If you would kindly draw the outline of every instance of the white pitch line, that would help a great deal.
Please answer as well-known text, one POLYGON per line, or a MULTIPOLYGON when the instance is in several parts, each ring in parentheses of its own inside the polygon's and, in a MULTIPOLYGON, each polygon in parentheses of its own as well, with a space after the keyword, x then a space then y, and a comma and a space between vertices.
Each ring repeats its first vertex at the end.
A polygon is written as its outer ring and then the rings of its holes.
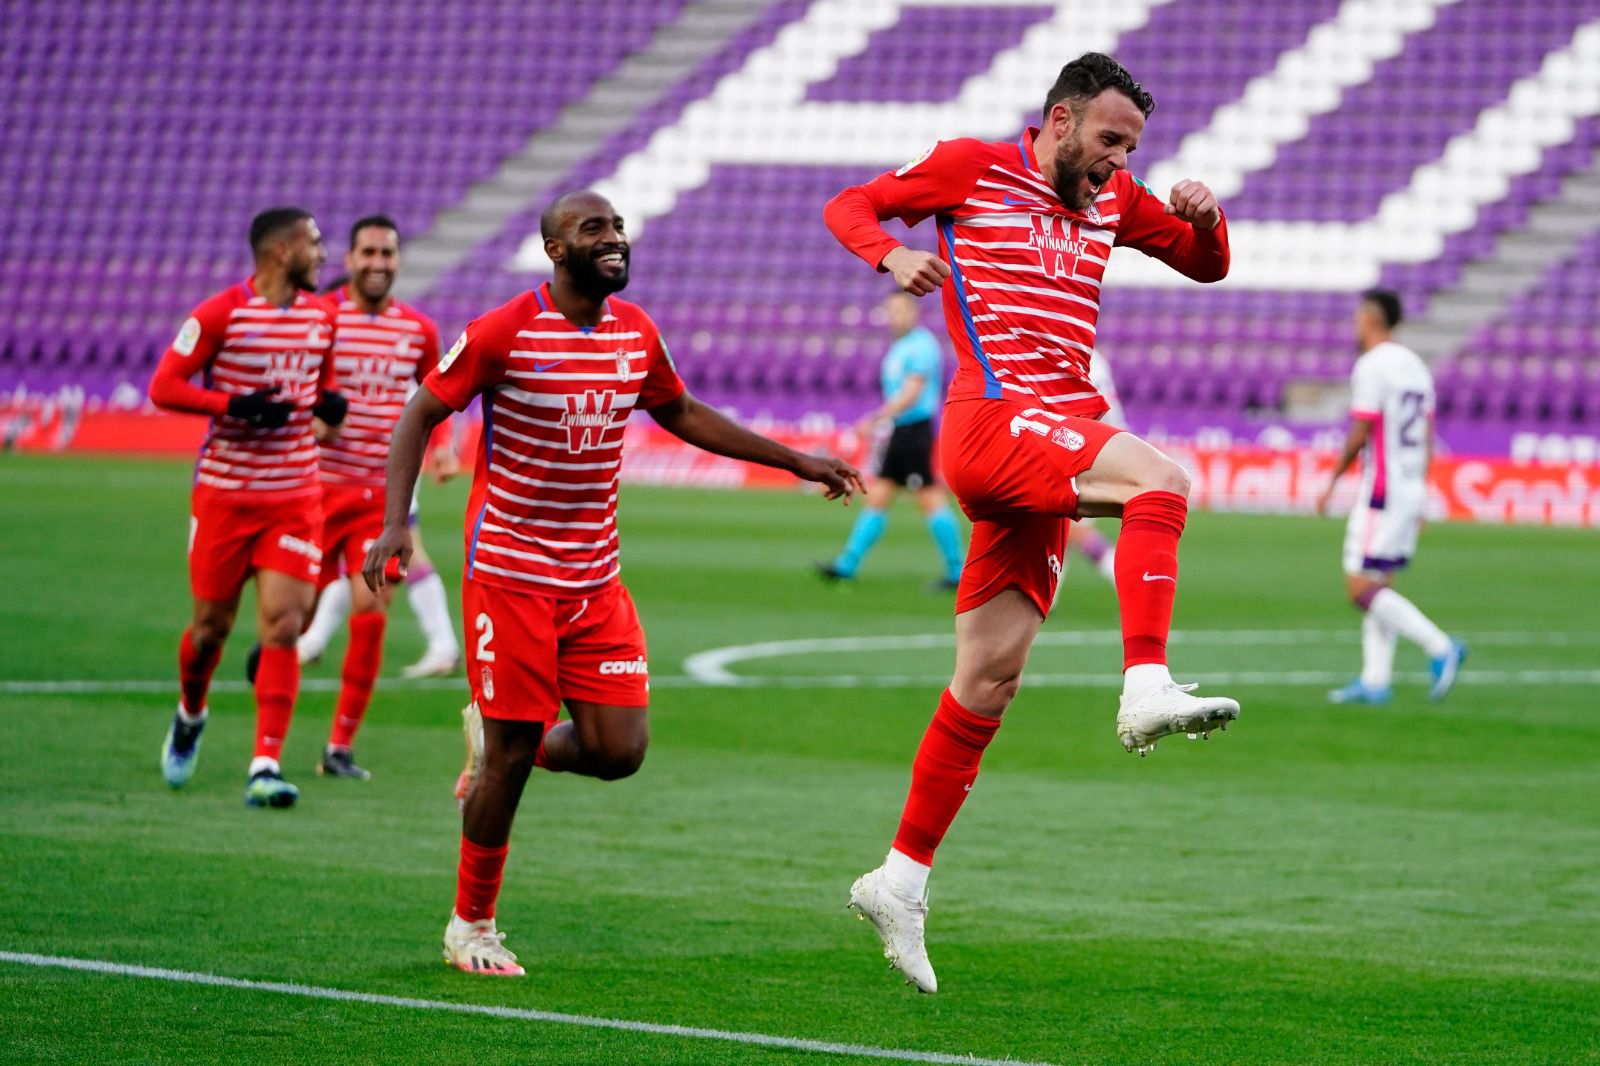
MULTIPOLYGON (((713 648, 689 656, 684 662, 685 675, 702 684, 715 687, 892 687, 948 681, 927 675, 818 675, 813 677, 737 675, 729 669, 733 664, 752 660, 822 654, 922 650, 955 647, 953 632, 925 634, 869 635, 781 640, 713 648)), ((1204 646, 1320 645, 1355 642, 1359 631, 1352 628, 1335 630, 1172 630, 1170 644, 1204 646)), ((1319 671, 1229 671, 1203 675, 1195 679, 1207 684, 1328 684, 1348 680, 1347 676, 1319 671)), ((1597 642, 1594 635, 1512 632, 1464 633, 1468 643, 1483 646, 1561 646, 1597 642)), ((1464 670, 1461 679, 1478 678, 1480 683, 1516 682, 1530 684, 1593 683, 1600 671, 1486 671, 1464 670)), ((1110 646, 1120 644, 1122 635, 1113 629, 1093 630, 1044 630, 1035 638, 1034 646, 1110 646)), ((1033 685, 1085 685, 1120 684, 1120 675, 1026 673, 1023 679, 1033 685)))
MULTIPOLYGON (((177 681, 175 677, 166 679, 36 679, 0 681, 0 694, 82 694, 89 695, 127 693, 177 692, 177 681)), ((378 690, 452 690, 468 691, 464 678, 433 678, 412 680, 380 679, 377 685, 378 690)), ((300 692, 338 692, 342 681, 333 678, 301 679, 300 692)), ((252 684, 241 680, 212 681, 209 691, 238 693, 254 691, 252 684)))
POLYGON ((255 981, 196 972, 0 950, 0 961, 39 968, 61 969, 362 1004, 475 1015, 513 1020, 725 1042, 789 1050, 907 1062, 946 1064, 953 1066, 1053 1066, 1047 1063, 869 1046, 765 1034, 635 1021, 521 1008, 443 1001, 360 992, 286 982, 255 981))
MULTIPOLYGON (((784 688, 804 689, 905 688, 948 685, 949 673, 940 674, 806 675, 729 675, 729 679, 715 681, 686 677, 651 678, 654 687, 784 688)), ((1350 680, 1351 670, 1337 671, 1246 671, 1199 673, 1183 672, 1181 680, 1207 685, 1315 686, 1344 684, 1350 680)), ((1468 668, 1457 676, 1457 685, 1491 684, 1550 685, 1600 685, 1600 670, 1477 670, 1468 668)), ((1123 681, 1121 673, 1023 673, 1024 687, 1119 687, 1123 681)), ((1431 675, 1419 672, 1394 675, 1397 683, 1431 684, 1431 675)))

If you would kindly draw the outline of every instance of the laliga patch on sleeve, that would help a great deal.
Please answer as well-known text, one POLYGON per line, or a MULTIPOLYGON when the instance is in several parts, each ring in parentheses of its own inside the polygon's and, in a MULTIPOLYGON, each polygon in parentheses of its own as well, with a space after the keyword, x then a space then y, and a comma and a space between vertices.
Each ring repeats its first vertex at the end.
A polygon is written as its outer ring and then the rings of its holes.
POLYGON ((932 155, 941 142, 937 141, 931 145, 918 156, 895 171, 895 177, 903 177, 925 161, 932 155))
POLYGON ((192 354, 201 336, 202 328, 197 318, 191 316, 183 324, 172 345, 173 349, 183 356, 188 356, 192 354))
POLYGON ((438 368, 440 372, 447 370, 466 346, 468 338, 465 330, 440 361, 438 368))

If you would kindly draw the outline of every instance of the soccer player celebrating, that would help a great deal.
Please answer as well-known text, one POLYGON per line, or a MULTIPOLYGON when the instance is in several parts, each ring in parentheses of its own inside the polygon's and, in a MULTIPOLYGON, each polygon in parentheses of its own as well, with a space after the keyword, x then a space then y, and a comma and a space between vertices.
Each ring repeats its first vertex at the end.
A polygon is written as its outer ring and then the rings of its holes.
POLYGON ((943 592, 957 587, 962 561, 959 530, 942 486, 935 482, 932 470, 933 422, 942 392, 943 352, 934 334, 920 323, 914 298, 897 291, 883 303, 895 338, 883 360, 880 376, 884 402, 859 420, 856 431, 868 438, 885 421, 893 426, 876 476, 872 479, 863 509, 853 526, 843 550, 832 561, 815 564, 820 575, 831 582, 854 579, 865 557, 885 531, 889 509, 901 488, 912 489, 924 514, 927 528, 942 559, 942 572, 934 587, 943 592))
POLYGON ((1362 631, 1363 665, 1359 678, 1328 695, 1333 703, 1387 704, 1397 637, 1403 635, 1429 655, 1433 681, 1429 698, 1440 701, 1451 689, 1467 653, 1465 644, 1448 636, 1408 599, 1391 587, 1395 573, 1406 566, 1414 554, 1424 517, 1433 440, 1434 385, 1429 369, 1416 353, 1392 340, 1392 332, 1403 316, 1399 296, 1385 289, 1363 293, 1354 318, 1360 353, 1352 372, 1351 423, 1339 462, 1316 506, 1325 515, 1337 481, 1364 452, 1359 496, 1349 516, 1342 560, 1351 602, 1364 613, 1362 631))
POLYGON ((398 554, 403 570, 412 552, 405 503, 418 474, 428 433, 443 419, 481 395, 485 427, 469 500, 463 604, 468 631, 468 679, 485 728, 481 768, 466 798, 455 909, 444 936, 444 959, 463 971, 502 975, 524 973, 495 928, 494 915, 512 822, 528 775, 535 765, 614 781, 638 770, 647 746, 648 668, 644 636, 631 598, 620 580, 615 509, 624 430, 634 409, 642 408, 673 435, 716 454, 776 467, 825 486, 829 499, 864 491, 858 471, 838 460, 806 455, 739 426, 687 394, 654 323, 641 308, 614 297, 628 282, 630 249, 622 219, 605 197, 576 191, 558 198, 540 218, 544 246, 554 265, 553 279, 472 322, 409 402, 396 429, 388 467, 386 524, 363 569, 369 587, 382 588, 386 564, 398 554), (564 702, 571 721, 556 722, 564 702))
POLYGON ((1070 518, 1102 516, 1122 518, 1114 568, 1124 642, 1124 683, 1115 732, 1126 749, 1144 754, 1171 733, 1204 736, 1238 716, 1235 700, 1195 697, 1168 673, 1166 647, 1177 580, 1177 547, 1186 518, 1189 477, 1180 466, 1151 445, 1100 420, 1108 405, 1088 379, 1102 279, 1112 247, 1127 244, 1202 282, 1222 279, 1230 265, 1226 225, 1214 195, 1199 181, 1179 181, 1165 203, 1125 170, 1154 102, 1114 59, 1092 52, 1066 64, 1044 102, 1041 127, 1001 142, 942 141, 916 160, 836 196, 825 208, 826 223, 842 244, 916 296, 942 291, 946 322, 960 362, 946 401, 941 447, 944 475, 974 527, 956 598, 956 668, 914 759, 910 792, 888 860, 853 884, 850 903, 876 926, 890 960, 919 990, 934 992, 937 982, 924 947, 925 889, 935 851, 974 783, 981 757, 1017 690, 1029 648, 1056 598, 1070 518), (881 221, 895 216, 912 225, 931 215, 938 221, 939 254, 906 249, 883 229, 881 221))
POLYGON ((397 223, 383 214, 362 218, 353 225, 345 260, 350 282, 331 296, 337 309, 334 369, 350 405, 342 429, 322 441, 320 454, 324 517, 322 579, 325 587, 341 582, 341 562, 348 577, 351 612, 341 687, 330 736, 318 766, 318 773, 365 780, 371 775, 354 761, 351 746, 365 714, 379 670, 392 587, 371 591, 358 576, 367 550, 382 532, 384 519, 384 479, 390 436, 411 391, 438 363, 439 345, 436 326, 426 315, 390 296, 400 265, 400 240, 397 223))
POLYGON ((346 402, 334 389, 332 350, 335 326, 332 308, 314 294, 317 274, 326 257, 315 219, 302 208, 284 207, 258 213, 249 227, 255 274, 202 303, 185 322, 151 378, 150 399, 162 409, 208 415, 213 419, 196 467, 189 538, 189 567, 195 612, 179 646, 181 700, 162 749, 162 772, 171 787, 181 787, 193 775, 206 715, 209 683, 235 619, 240 593, 252 573, 256 577, 261 654, 254 682, 257 708, 256 740, 245 796, 250 806, 292 807, 299 792, 282 777, 279 759, 298 693, 300 670, 294 644, 310 613, 321 568, 321 498, 313 417, 330 427, 343 423, 346 402), (205 385, 191 383, 203 373, 205 385))

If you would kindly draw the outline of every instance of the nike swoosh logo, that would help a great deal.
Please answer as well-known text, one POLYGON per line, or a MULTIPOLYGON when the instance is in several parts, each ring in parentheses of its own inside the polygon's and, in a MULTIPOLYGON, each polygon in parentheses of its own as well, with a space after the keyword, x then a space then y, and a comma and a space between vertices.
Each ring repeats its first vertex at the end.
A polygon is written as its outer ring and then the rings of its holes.
POLYGON ((1150 582, 1162 580, 1173 581, 1175 584, 1175 577, 1167 575, 1155 575, 1145 572, 1142 576, 1142 580, 1146 582, 1150 582))
POLYGON ((534 368, 535 372, 544 372, 562 364, 566 360, 558 360, 553 362, 542 364, 535 361, 534 368))
POLYGON ((1003 198, 1005 204, 1015 206, 1029 206, 1042 208, 1046 206, 1042 201, 1025 199, 1014 198, 1010 194, 1006 194, 1003 198))

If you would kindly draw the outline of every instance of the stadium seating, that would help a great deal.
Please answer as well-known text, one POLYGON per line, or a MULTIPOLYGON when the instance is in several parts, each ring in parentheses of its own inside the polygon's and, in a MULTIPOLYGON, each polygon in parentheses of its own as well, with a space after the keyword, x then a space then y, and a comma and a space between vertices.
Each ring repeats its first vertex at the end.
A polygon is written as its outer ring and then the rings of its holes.
MULTIPOLYGON (((634 0, 563 7, 560 20, 528 19, 525 4, 488 0, 415 11, 371 29, 350 9, 295 3, 272 17, 275 48, 257 48, 269 15, 251 9, 213 27, 198 0, 108 3, 47 7, 0 39, 8 91, 0 109, 0 176, 15 193, 0 209, 0 387, 80 384, 101 395, 121 380, 142 381, 187 306, 243 272, 242 222, 266 201, 298 200, 317 210, 336 248, 351 217, 380 205, 416 233, 683 9, 685 0, 634 0), (66 61, 84 53, 99 57, 92 69, 66 61)), ((1283 109, 1303 111, 1303 128, 1239 171, 1224 202, 1238 227, 1352 223, 1382 217, 1430 165, 1461 181, 1460 142, 1477 135, 1490 157, 1520 160, 1478 196, 1466 218, 1437 222, 1438 251, 1416 262, 1385 244, 1370 278, 1398 288, 1417 317, 1560 189, 1566 176, 1595 167, 1600 119, 1586 104, 1542 125, 1485 116, 1500 105, 1570 85, 1592 92, 1600 70, 1553 68, 1550 59, 1600 16, 1595 0, 1509 6, 1484 0, 1395 0, 1396 20, 1425 9, 1333 90, 1293 72, 1319 69, 1319 35, 1362 0, 1246 5, 1233 0, 1171 0, 1117 40, 1114 50, 1159 99, 1134 167, 1145 174, 1201 151, 1219 116, 1257 85, 1283 78, 1283 109)), ((692 388, 744 414, 796 421, 817 413, 849 418, 871 400, 882 336, 872 310, 889 286, 840 249, 819 222, 822 203, 885 166, 794 161, 718 163, 640 233, 630 295, 652 308, 692 388)), ((1295 382, 1339 382, 1349 371, 1351 286, 1295 284, 1291 287, 1162 288, 1136 283, 1108 286, 1099 344, 1138 423, 1208 419, 1238 425, 1280 411, 1295 382)), ((1600 413, 1600 231, 1438 364, 1441 423, 1593 430, 1600 413)), ((943 103, 1053 14, 1050 4, 911 5, 803 89, 812 103, 943 103)), ((597 182, 812 8, 809 0, 781 0, 568 173, 569 187, 597 182)), ((510 267, 541 206, 527 204, 418 300, 450 330, 537 280, 510 267)), ((1247 136, 1208 148, 1227 166, 1257 150, 1247 136)), ((1290 269, 1305 251, 1280 241, 1259 246, 1290 269)), ((931 226, 906 239, 930 247, 931 226)))

